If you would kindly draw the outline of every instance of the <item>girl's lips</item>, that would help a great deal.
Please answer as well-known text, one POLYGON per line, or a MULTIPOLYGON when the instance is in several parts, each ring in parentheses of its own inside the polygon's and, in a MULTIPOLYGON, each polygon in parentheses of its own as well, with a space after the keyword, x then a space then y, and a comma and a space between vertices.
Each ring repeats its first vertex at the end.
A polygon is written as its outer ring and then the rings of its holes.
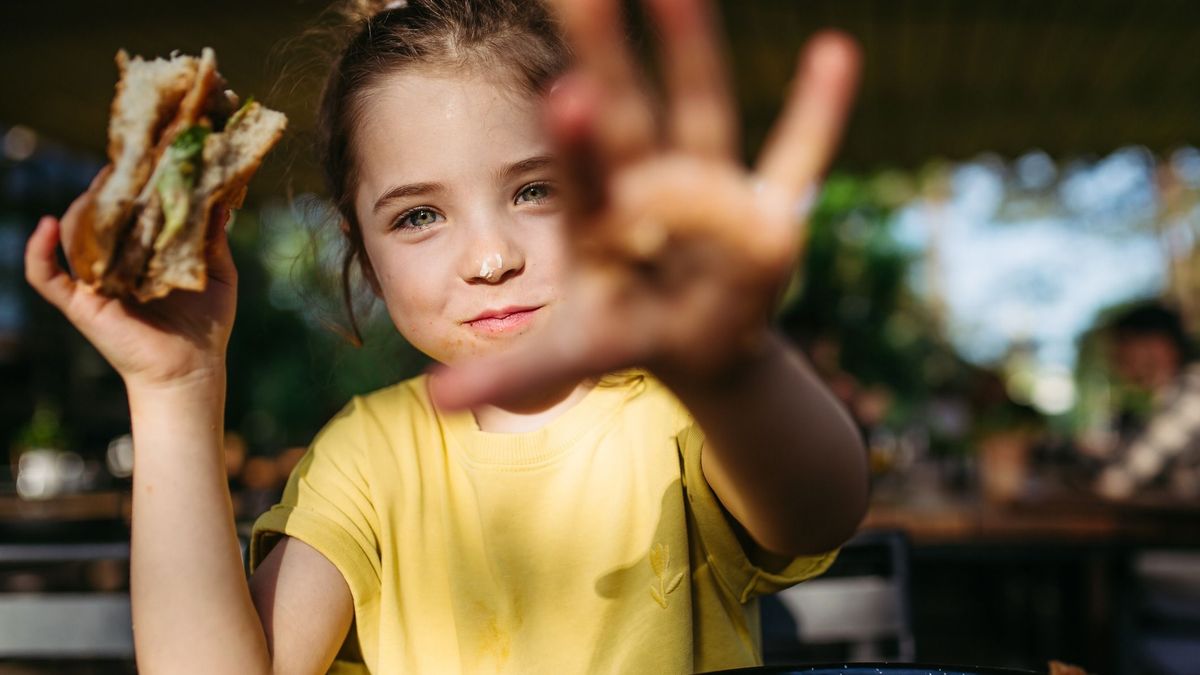
POLYGON ((518 310, 506 314, 488 317, 466 322, 467 325, 479 332, 487 334, 502 334, 516 330, 525 326, 533 320, 533 316, 541 308, 533 308, 525 310, 518 310))

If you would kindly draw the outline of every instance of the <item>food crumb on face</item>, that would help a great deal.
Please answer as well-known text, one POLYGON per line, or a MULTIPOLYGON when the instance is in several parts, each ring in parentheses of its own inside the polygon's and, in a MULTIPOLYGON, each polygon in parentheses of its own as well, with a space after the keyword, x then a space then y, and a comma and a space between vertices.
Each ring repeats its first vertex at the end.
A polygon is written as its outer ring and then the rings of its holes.
POLYGON ((495 273, 503 267, 503 260, 501 254, 497 253, 489 256, 482 261, 479 276, 489 281, 492 281, 495 273))

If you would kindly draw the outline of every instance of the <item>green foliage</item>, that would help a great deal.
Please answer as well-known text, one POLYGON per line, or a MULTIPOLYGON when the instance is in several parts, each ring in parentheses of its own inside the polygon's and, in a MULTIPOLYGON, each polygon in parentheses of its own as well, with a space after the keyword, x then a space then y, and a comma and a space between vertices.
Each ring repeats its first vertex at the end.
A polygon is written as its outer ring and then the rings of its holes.
POLYGON ((38 448, 53 449, 67 449, 69 442, 69 435, 58 409, 43 402, 36 405, 30 419, 26 425, 19 430, 16 436, 13 449, 16 455, 26 450, 38 448))
POLYGON ((314 250, 317 245, 335 246, 337 240, 313 239, 310 244, 286 251, 285 260, 275 260, 268 249, 286 227, 304 228, 303 222, 264 223, 263 213, 239 213, 230 239, 239 271, 239 311, 229 350, 228 424, 247 438, 253 452, 273 452, 288 446, 307 443, 321 426, 353 396, 363 394, 419 373, 427 360, 404 341, 383 312, 366 313, 362 324, 363 346, 354 347, 338 292, 337 272, 321 262, 332 252, 314 250))
POLYGON ((894 241, 889 228, 892 211, 869 180, 845 174, 831 176, 811 219, 807 253, 802 263, 800 291, 794 305, 784 312, 781 321, 786 330, 805 344, 823 338, 836 340, 841 348, 841 366, 862 382, 885 384, 906 399, 924 397, 929 386, 937 387, 953 376, 955 358, 943 344, 924 302, 913 294, 906 282, 916 261, 894 241))
MULTIPOLYGON (((971 448, 968 435, 974 422, 991 413, 994 396, 979 396, 992 376, 964 362, 942 336, 940 323, 925 298, 919 297, 908 282, 921 263, 919 255, 905 250, 891 233, 894 208, 911 197, 911 181, 901 174, 884 172, 872 178, 837 173, 829 178, 810 221, 807 249, 790 302, 780 314, 781 328, 809 350, 834 350, 837 364, 816 363, 825 378, 844 378, 857 391, 880 389, 892 398, 885 424, 894 428, 922 427, 929 432, 930 452, 942 455, 963 454, 971 448)), ((1001 408, 1009 402, 1000 394, 1001 408)))

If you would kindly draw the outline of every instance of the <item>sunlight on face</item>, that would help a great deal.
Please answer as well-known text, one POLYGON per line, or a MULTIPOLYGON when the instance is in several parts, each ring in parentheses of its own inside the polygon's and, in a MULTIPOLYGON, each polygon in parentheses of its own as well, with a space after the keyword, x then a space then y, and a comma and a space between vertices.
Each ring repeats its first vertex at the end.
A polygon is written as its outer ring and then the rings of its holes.
POLYGON ((501 77, 472 74, 449 75, 416 69, 389 77, 367 97, 355 140, 360 177, 354 197, 365 249, 378 278, 388 312, 400 332, 417 348, 440 362, 452 364, 470 357, 493 353, 545 323, 558 301, 566 261, 562 211, 551 156, 551 141, 541 123, 540 101, 524 96, 501 77))

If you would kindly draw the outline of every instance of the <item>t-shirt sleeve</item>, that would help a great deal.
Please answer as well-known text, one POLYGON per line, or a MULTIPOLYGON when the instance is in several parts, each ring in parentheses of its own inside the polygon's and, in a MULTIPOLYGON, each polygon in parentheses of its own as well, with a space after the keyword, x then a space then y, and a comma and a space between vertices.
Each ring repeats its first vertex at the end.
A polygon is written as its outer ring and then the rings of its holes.
POLYGON ((319 551, 342 573, 352 593, 356 607, 361 608, 377 600, 381 576, 377 514, 371 498, 365 447, 363 413, 360 400, 356 398, 322 429, 289 478, 280 503, 258 518, 253 527, 250 548, 250 567, 253 572, 283 535, 298 539, 319 551))
POLYGON ((701 456, 705 439, 697 423, 693 422, 680 432, 677 438, 682 459, 683 477, 687 506, 696 525, 708 563, 720 581, 742 604, 756 597, 776 592, 821 574, 827 570, 837 556, 836 550, 822 554, 797 557, 778 568, 769 571, 755 564, 739 540, 728 515, 704 477, 701 465, 701 456))

